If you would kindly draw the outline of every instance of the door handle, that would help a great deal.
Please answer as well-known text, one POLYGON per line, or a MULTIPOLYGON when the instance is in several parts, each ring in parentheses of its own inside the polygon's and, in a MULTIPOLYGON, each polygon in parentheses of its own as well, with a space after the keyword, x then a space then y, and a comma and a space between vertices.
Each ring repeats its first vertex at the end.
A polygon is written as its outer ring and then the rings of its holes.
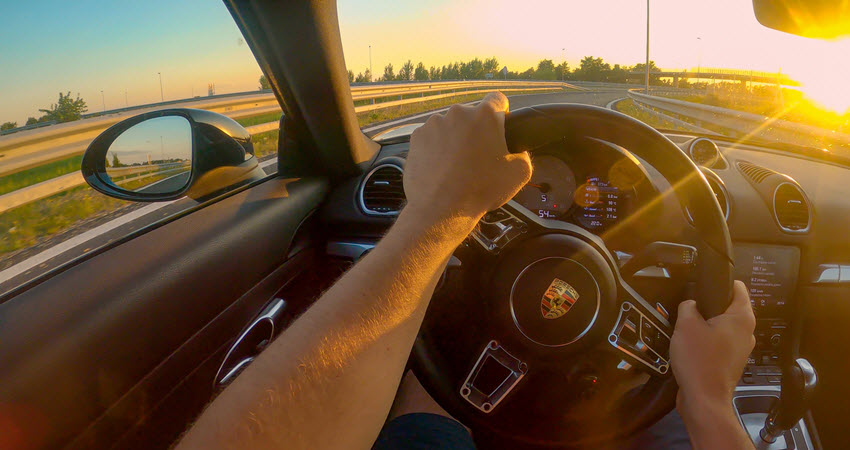
POLYGON ((244 368, 248 366, 263 349, 273 340, 276 330, 276 320, 285 308, 286 300, 275 297, 238 337, 228 351, 215 376, 214 388, 218 388, 226 385, 234 379, 244 368))

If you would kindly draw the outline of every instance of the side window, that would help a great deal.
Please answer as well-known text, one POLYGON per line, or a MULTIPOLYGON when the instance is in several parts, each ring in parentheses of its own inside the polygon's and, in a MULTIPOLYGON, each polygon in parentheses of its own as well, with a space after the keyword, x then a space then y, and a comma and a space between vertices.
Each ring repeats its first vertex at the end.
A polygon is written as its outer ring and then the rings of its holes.
MULTIPOLYGON (((232 118, 248 130, 259 166, 267 175, 276 171, 277 125, 282 111, 230 14, 220 2, 169 2, 8 4, 0 15, 0 29, 15 39, 16 44, 0 52, 0 98, 0 295, 74 258, 197 204, 188 198, 156 203, 133 203, 106 196, 88 187, 80 171, 83 153, 94 138, 113 124, 142 113, 171 108, 192 108, 212 111, 232 118)), ((165 135, 151 140, 141 126, 136 136, 128 134, 107 157, 106 168, 110 181, 126 189, 155 192, 181 176, 186 179, 191 151, 173 142, 187 143, 186 130, 162 120, 165 135)))

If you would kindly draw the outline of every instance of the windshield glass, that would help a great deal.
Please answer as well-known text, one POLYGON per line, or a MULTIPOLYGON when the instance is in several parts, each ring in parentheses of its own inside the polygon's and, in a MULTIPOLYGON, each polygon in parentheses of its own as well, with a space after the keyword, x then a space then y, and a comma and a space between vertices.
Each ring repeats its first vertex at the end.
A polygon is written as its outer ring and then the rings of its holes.
POLYGON ((850 136, 843 135, 850 103, 850 89, 845 80, 850 71, 850 40, 825 41, 800 37, 763 27, 756 21, 750 1, 732 0, 705 1, 651 0, 647 25, 647 3, 603 0, 591 2, 526 2, 520 7, 511 1, 427 2, 372 1, 366 3, 342 0, 338 7, 345 55, 360 123, 368 133, 378 133, 391 125, 425 121, 423 117, 399 120, 453 104, 473 101, 484 95, 479 90, 500 89, 510 96, 512 108, 552 102, 586 103, 613 108, 660 128, 811 147, 850 156, 850 136), (429 82, 417 88, 375 91, 375 84, 429 82), (647 51, 649 62, 649 98, 645 94, 647 51), (468 83, 433 84, 433 82, 464 81, 468 83))

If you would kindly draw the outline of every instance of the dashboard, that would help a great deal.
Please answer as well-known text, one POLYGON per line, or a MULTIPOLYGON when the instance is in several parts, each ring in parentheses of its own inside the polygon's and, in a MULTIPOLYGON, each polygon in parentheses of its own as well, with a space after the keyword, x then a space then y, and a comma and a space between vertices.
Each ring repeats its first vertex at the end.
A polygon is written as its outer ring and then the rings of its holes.
MULTIPOLYGON (((850 301, 850 236, 847 225, 850 214, 850 167, 813 155, 790 153, 768 145, 743 144, 717 137, 664 133, 701 169, 725 216, 733 246, 735 278, 746 283, 757 320, 755 331, 756 344, 739 384, 743 388, 780 384, 782 359, 797 353, 809 358, 823 377, 821 391, 835 393, 819 399, 833 415, 847 406, 843 400, 850 392, 845 380, 847 362, 835 353, 836 346, 850 339, 850 301)), ((531 155, 534 169, 531 181, 513 200, 543 219, 570 222, 597 234, 617 256, 634 254, 645 241, 662 240, 685 243, 695 236, 687 206, 658 194, 672 189, 659 173, 625 149, 602 142, 585 142, 581 152, 563 146, 538 149, 531 155)), ((333 190, 320 213, 329 230, 328 256, 353 261, 370 250, 386 231, 404 204, 402 179, 409 143, 402 140, 384 144, 376 158, 362 164, 362 174, 344 181, 333 190)), ((636 273, 632 287, 672 311, 689 289, 673 270, 651 266, 636 273)))
MULTIPOLYGON (((850 216, 850 198, 843 187, 850 185, 850 170, 839 164, 765 147, 684 134, 667 134, 701 169, 725 216, 733 243, 736 278, 746 283, 757 318, 756 345, 741 383, 770 384, 779 383, 779 364, 806 302, 804 293, 810 289, 832 289, 850 285, 850 234, 846 233, 846 218, 850 216)), ((695 236, 687 208, 671 198, 662 199, 658 194, 671 188, 659 173, 623 148, 588 138, 579 149, 561 144, 536 150, 531 156, 534 170, 531 180, 513 200, 543 219, 571 222, 599 235, 614 252, 628 256, 649 240, 665 240, 686 243, 695 236)), ((375 160, 364 163, 363 174, 337 186, 321 212, 333 231, 328 253, 355 259, 381 237, 404 204, 402 180, 408 142, 385 144, 375 160)), ((671 271, 655 268, 643 272, 643 279, 635 281, 635 286, 648 291, 671 311, 676 303, 666 304, 667 298, 681 298, 682 288, 671 271)))

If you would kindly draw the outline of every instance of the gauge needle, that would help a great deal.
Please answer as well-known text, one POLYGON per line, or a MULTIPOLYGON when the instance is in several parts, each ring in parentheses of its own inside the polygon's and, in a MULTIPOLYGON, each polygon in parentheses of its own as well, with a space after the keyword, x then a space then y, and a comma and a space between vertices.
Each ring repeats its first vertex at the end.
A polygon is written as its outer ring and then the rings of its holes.
POLYGON ((528 182, 525 186, 529 186, 534 187, 538 189, 542 189, 544 187, 541 185, 528 182))

